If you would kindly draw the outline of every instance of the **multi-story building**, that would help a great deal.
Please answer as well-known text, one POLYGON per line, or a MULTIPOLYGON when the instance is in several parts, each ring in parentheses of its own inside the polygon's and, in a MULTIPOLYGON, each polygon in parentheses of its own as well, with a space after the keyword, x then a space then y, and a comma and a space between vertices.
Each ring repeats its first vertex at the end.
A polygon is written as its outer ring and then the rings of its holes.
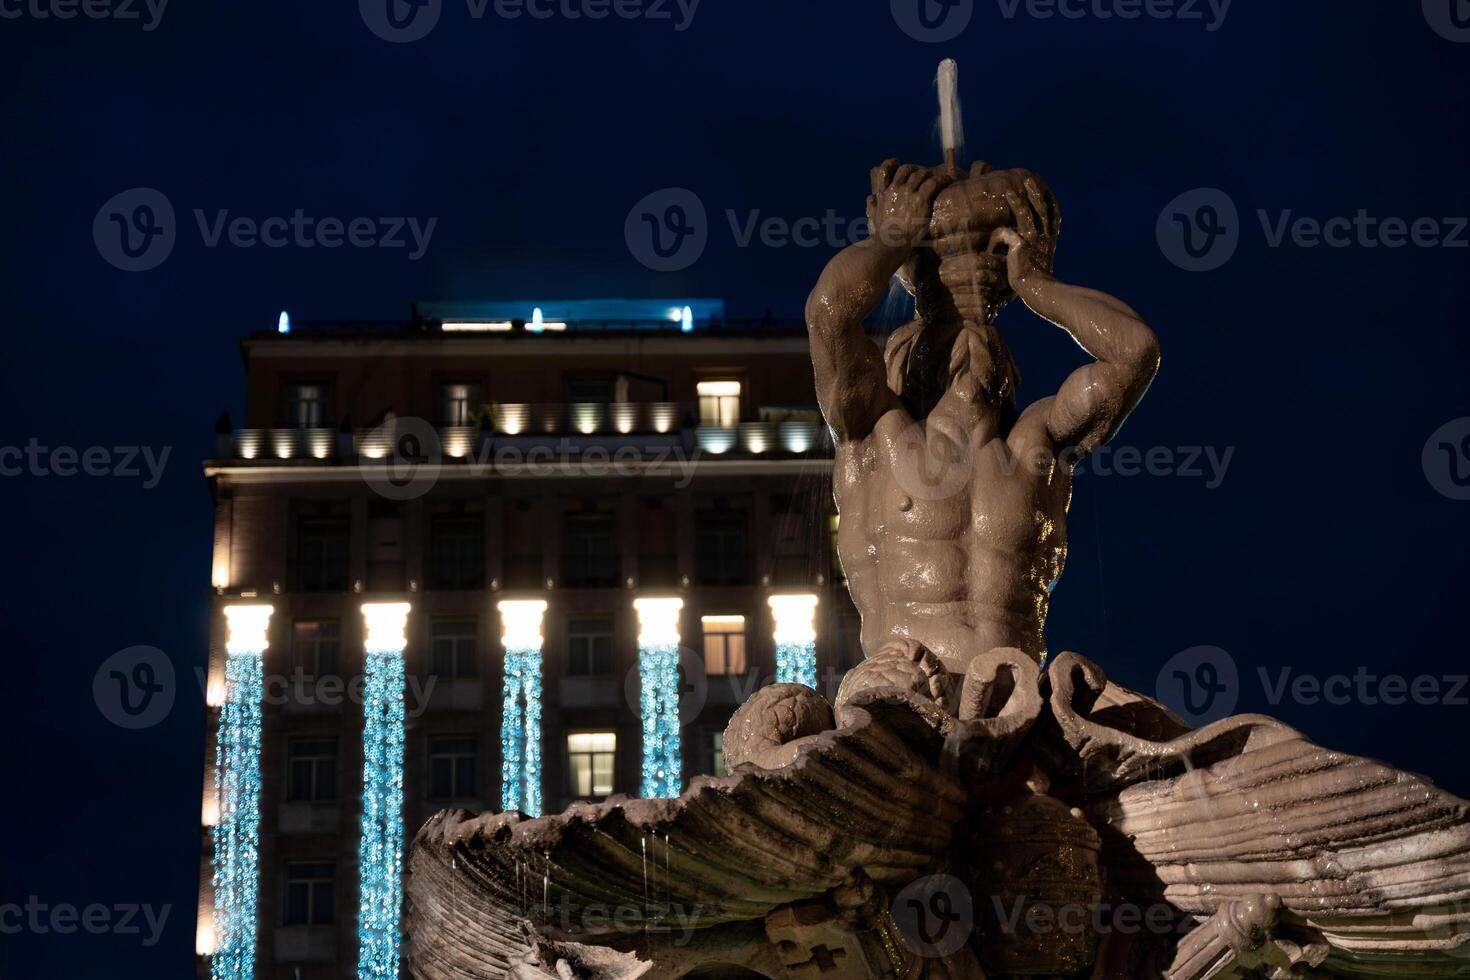
POLYGON ((728 321, 719 301, 672 300, 420 306, 408 323, 282 324, 241 342, 248 386, 242 427, 220 419, 217 455, 204 466, 215 501, 209 731, 198 944, 201 972, 220 975, 292 980, 357 976, 398 915, 393 833, 383 833, 382 809, 401 805, 405 841, 435 810, 516 808, 556 812, 576 800, 644 794, 663 762, 644 766, 653 734, 641 722, 653 673, 672 670, 654 654, 678 635, 680 772, 664 774, 665 787, 723 769, 722 732, 736 705, 778 674, 777 635, 784 628, 782 656, 805 650, 829 694, 858 653, 858 623, 832 557, 831 450, 817 413, 805 334, 799 323, 728 321))

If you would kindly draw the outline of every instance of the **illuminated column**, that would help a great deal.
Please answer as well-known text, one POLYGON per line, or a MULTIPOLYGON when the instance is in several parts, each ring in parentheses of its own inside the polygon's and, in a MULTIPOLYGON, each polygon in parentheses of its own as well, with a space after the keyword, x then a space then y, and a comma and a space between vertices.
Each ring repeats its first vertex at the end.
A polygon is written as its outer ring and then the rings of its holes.
POLYGON ((506 600, 498 603, 502 624, 502 639, 504 651, 502 727, 501 732, 502 750, 501 811, 519 810, 533 817, 542 814, 541 707, 542 685, 542 620, 547 604, 544 600, 506 600))
POLYGON ((398 974, 403 832, 402 813, 404 740, 405 626, 410 607, 409 603, 367 603, 362 606, 366 629, 365 656, 362 823, 359 850, 360 895, 358 928, 359 946, 357 974, 360 980, 396 980, 398 974))
POLYGON ((776 595, 768 598, 774 621, 774 638, 776 646, 777 683, 793 683, 815 688, 817 683, 816 668, 814 616, 817 598, 814 594, 776 595))
POLYGON ((199 942, 196 947, 211 951, 211 974, 214 980, 252 980, 254 969, 258 883, 261 724, 264 679, 263 654, 268 644, 267 629, 273 608, 265 603, 225 606, 227 628, 225 680, 216 745, 215 784, 216 811, 212 837, 214 849, 214 910, 207 943, 199 942))
POLYGON ((641 795, 646 798, 678 796, 681 784, 681 760, 679 698, 679 614, 683 601, 678 598, 641 598, 633 602, 639 617, 639 666, 641 686, 640 705, 642 724, 642 778, 641 795))

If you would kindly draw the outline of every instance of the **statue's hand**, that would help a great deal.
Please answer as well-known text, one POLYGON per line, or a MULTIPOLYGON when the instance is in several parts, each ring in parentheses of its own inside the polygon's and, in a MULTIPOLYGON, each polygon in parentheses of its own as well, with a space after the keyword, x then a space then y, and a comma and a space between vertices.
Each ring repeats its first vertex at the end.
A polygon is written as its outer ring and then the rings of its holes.
POLYGON ((867 212, 872 238, 889 247, 913 247, 928 233, 936 195, 954 180, 950 175, 916 165, 900 165, 896 159, 890 159, 873 169, 871 175, 872 191, 867 202, 867 212))
POLYGON ((995 251, 998 244, 1007 246, 1007 268, 1010 285, 1020 295, 1023 287, 1039 273, 1044 277, 1051 272, 1059 223, 1059 213, 1050 197, 1030 178, 1025 181, 1026 200, 1012 190, 1004 195, 1014 218, 1015 227, 997 228, 991 235, 990 250, 995 251))

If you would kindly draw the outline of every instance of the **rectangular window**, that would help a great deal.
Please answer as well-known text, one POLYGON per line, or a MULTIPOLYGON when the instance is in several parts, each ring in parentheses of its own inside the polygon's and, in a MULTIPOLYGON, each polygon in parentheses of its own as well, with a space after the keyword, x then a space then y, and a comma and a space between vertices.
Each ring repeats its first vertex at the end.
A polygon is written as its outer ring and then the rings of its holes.
POLYGON ((287 422, 290 427, 302 429, 327 427, 327 386, 319 383, 295 384, 288 386, 287 422))
POLYGON ((478 515, 437 515, 432 518, 430 537, 430 588, 445 590, 479 589, 483 587, 484 569, 484 530, 482 518, 478 515))
POLYGON ((340 517, 301 517, 298 526, 297 553, 297 586, 302 591, 345 591, 348 587, 348 520, 340 517))
POLYGON ((441 424, 448 426, 468 426, 473 424, 473 416, 480 410, 482 394, 480 385, 472 383, 449 383, 441 386, 441 424))
POLYGON ((340 622, 335 620, 298 620, 293 625, 292 650, 292 666, 305 677, 316 678, 340 675, 340 622))
POLYGON ((430 738, 430 797, 437 799, 468 799, 477 796, 478 778, 478 740, 472 736, 451 736, 430 738))
POLYGON ((330 863, 293 863, 287 865, 286 876, 285 926, 330 926, 334 919, 334 865, 330 863))
POLYGON ((571 792, 578 798, 605 797, 613 792, 616 745, 616 733, 611 731, 572 733, 567 736, 567 746, 571 779, 571 792))
POLYGON ((737 380, 714 380, 697 382, 697 389, 701 425, 729 428, 737 426, 740 420, 741 382, 737 380))
POLYGON ((431 653, 433 674, 442 679, 470 679, 478 676, 477 623, 471 619, 436 619, 431 624, 431 653))
POLYGON ((727 775, 723 739, 724 741, 724 731, 714 731, 709 733, 709 742, 710 774, 717 777, 727 775))
POLYGON ((747 666, 745 644, 745 617, 740 615, 713 615, 701 617, 705 671, 708 676, 744 674, 747 666))
POLYGON ((337 741, 333 738, 316 739, 308 738, 293 738, 288 743, 289 773, 288 800, 292 802, 307 802, 320 803, 336 801, 337 796, 337 741))
POLYGON ((750 563, 747 546, 747 524, 745 514, 738 512, 707 512, 698 515, 696 534, 696 568, 701 585, 738 585, 748 583, 750 563))
POLYGON ((608 618, 577 618, 569 621, 567 628, 567 675, 572 676, 608 676, 614 674, 613 651, 613 622, 608 618))
POLYGON ((572 514, 566 516, 564 525, 563 578, 565 586, 576 588, 612 587, 617 585, 620 571, 616 538, 616 519, 612 514, 572 514))
POLYGON ((568 379, 565 384, 565 396, 567 402, 573 404, 585 403, 606 404, 613 402, 614 384, 611 379, 594 378, 568 379))

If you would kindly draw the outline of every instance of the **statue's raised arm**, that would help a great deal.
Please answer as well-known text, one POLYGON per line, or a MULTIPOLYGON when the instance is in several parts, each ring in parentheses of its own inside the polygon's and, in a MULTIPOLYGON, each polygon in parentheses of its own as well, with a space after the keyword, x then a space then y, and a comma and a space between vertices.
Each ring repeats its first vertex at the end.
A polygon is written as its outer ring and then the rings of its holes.
POLYGON ((865 438, 885 412, 898 404, 897 395, 887 387, 882 355, 862 327, 884 297, 890 280, 913 255, 918 244, 928 231, 935 198, 949 182, 949 177, 930 169, 889 160, 872 170, 872 190, 867 203, 870 237, 843 250, 829 262, 806 304, 806 320, 810 336, 817 395, 822 412, 838 441, 865 438))
POLYGON ((1105 293, 1060 282, 1050 270, 1059 218, 1054 199, 1029 177, 1022 182, 1025 197, 1013 190, 1004 195, 1014 218, 1014 226, 997 228, 991 241, 1006 247, 1009 285, 1032 311, 1067 331, 1096 361, 1072 372, 1055 396, 1034 403, 1025 414, 1040 416, 1056 448, 1089 452, 1111 439, 1146 391, 1158 369, 1160 358, 1157 337, 1132 308, 1105 293))

